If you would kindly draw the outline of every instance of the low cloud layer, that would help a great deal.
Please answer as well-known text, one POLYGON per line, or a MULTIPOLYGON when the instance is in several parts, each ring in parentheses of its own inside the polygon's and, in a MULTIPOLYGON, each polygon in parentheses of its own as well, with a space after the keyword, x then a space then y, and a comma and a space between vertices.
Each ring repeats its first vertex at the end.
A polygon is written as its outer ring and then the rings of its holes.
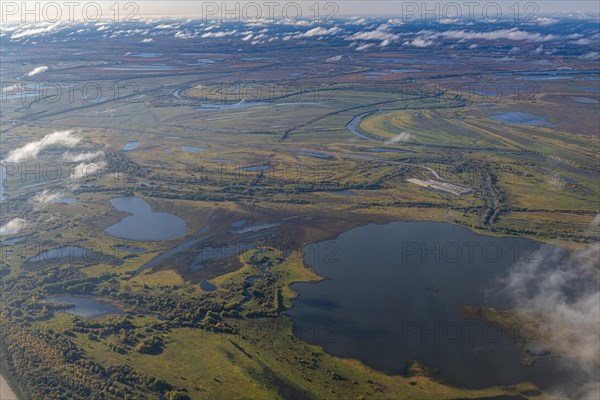
POLYGON ((450 30, 435 35, 452 39, 461 40, 497 40, 501 39, 515 41, 525 41, 542 42, 557 39, 557 36, 551 34, 545 35, 538 33, 520 30, 516 28, 506 29, 484 32, 457 30, 450 30))
POLYGON ((104 151, 97 151, 95 152, 75 153, 67 152, 63 154, 63 160, 69 162, 87 162, 104 158, 104 151))
POLYGON ((35 68, 26 74, 28 76, 33 76, 44 72, 48 70, 50 68, 47 66, 40 66, 35 68))
POLYGON ((34 206, 34 208, 38 210, 42 208, 46 205, 52 203, 56 200, 66 195, 62 192, 54 192, 47 190, 43 190, 43 191, 35 195, 31 200, 34 206))
POLYGON ((395 144, 408 141, 410 138, 411 134, 408 132, 401 132, 400 134, 393 138, 384 142, 387 144, 395 144))
POLYGON ((5 236, 18 234, 21 230, 25 228, 27 224, 26 220, 19 218, 14 218, 5 224, 0 227, 0 236, 5 236))
POLYGON ((298 37, 314 37, 328 35, 334 34, 340 31, 340 29, 336 27, 329 28, 329 29, 321 27, 318 27, 311 29, 304 33, 297 36, 298 37))
POLYGON ((596 243, 566 256, 565 251, 555 247, 544 246, 532 261, 515 264, 503 281, 506 292, 510 297, 524 320, 542 317, 539 328, 542 344, 550 349, 554 355, 561 357, 566 363, 575 362, 578 368, 590 378, 586 384, 573 387, 566 382, 550 390, 555 394, 577 399, 600 398, 599 383, 594 379, 600 359, 600 290, 598 281, 600 269, 600 244, 596 243))
POLYGON ((52 24, 43 26, 35 27, 27 29, 19 30, 12 34, 11 37, 12 40, 17 39, 33 36, 48 34, 53 32, 59 29, 61 23, 56 23, 52 24))
POLYGON ((47 135, 37 141, 30 142, 25 145, 10 152, 4 161, 9 162, 20 162, 29 159, 35 158, 43 150, 49 147, 58 146, 71 148, 78 144, 81 139, 78 137, 74 136, 72 131, 59 131, 47 135))

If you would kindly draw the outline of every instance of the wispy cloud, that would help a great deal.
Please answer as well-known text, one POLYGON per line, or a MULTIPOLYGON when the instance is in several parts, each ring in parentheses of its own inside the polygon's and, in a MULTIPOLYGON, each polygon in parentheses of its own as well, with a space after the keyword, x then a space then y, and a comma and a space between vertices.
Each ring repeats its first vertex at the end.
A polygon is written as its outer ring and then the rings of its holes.
POLYGON ((596 52, 589 52, 577 58, 584 60, 589 60, 593 61, 600 60, 600 53, 596 52))
POLYGON ((207 32, 201 35, 201 38, 220 38, 233 35, 237 33, 237 29, 232 31, 223 31, 211 32, 207 32))
POLYGON ((56 30, 61 26, 58 22, 56 23, 41 27, 37 27, 29 29, 21 30, 16 32, 11 35, 11 39, 18 39, 26 37, 35 36, 42 34, 50 33, 56 30))
POLYGON ((74 167, 70 178, 73 180, 77 180, 84 179, 92 177, 96 177, 99 172, 105 170, 108 164, 104 161, 98 161, 96 162, 84 162, 80 163, 74 167))
POLYGON ((62 192, 53 192, 46 189, 41 192, 37 194, 32 197, 31 201, 34 205, 34 209, 38 210, 42 208, 46 205, 53 202, 57 199, 66 195, 62 192))
POLYGON ((401 132, 400 134, 393 138, 386 141, 385 144, 396 144, 401 142, 405 142, 409 140, 411 136, 412 135, 408 132, 401 132))
POLYGON ((583 250, 575 251, 565 257, 565 252, 555 247, 546 246, 542 247, 535 260, 517 263, 509 272, 502 282, 507 293, 514 302, 521 317, 526 321, 539 316, 542 317, 538 331, 542 333, 541 342, 557 356, 561 357, 567 362, 575 361, 590 378, 588 384, 573 389, 560 386, 551 390, 563 396, 576 399, 599 398, 599 387, 593 372, 600 358, 600 337, 598 329, 600 325, 600 289, 598 285, 598 273, 600 266, 600 244, 594 244, 583 250))
POLYGON ((28 76, 33 76, 44 72, 48 70, 50 68, 47 66, 40 66, 35 68, 26 74, 28 76))
POLYGON ((373 43, 365 43, 356 47, 356 51, 362 51, 366 50, 375 46, 375 44, 373 43))
POLYGON ((14 218, 5 224, 0 227, 0 236, 14 235, 18 233, 27 226, 27 221, 21 218, 14 218))
POLYGON ((514 41, 527 41, 540 42, 558 39, 558 37, 551 34, 545 35, 538 33, 531 32, 520 30, 516 28, 512 28, 510 29, 505 29, 486 32, 455 30, 450 30, 442 32, 434 36, 439 36, 452 39, 463 40, 493 40, 504 39, 514 41))
POLYGON ((410 41, 407 41, 402 44, 407 46, 409 45, 414 47, 423 48, 428 47, 434 44, 433 40, 428 40, 422 37, 417 37, 410 41))
POLYGON ((376 30, 368 31, 358 32, 354 34, 347 37, 348 40, 382 40, 389 40, 394 41, 399 39, 400 35, 392 33, 388 31, 389 27, 386 23, 385 25, 380 25, 376 30))
POLYGON ((74 154, 70 152, 63 153, 63 160, 70 162, 87 162, 99 159, 104 157, 104 151, 95 151, 97 152, 92 152, 80 153, 74 154))
POLYGON ((40 152, 46 148, 54 146, 60 146, 72 148, 78 143, 80 142, 81 138, 74 136, 72 131, 60 131, 49 134, 45 136, 40 140, 28 143, 25 145, 10 152, 4 161, 9 162, 18 162, 36 157, 40 152))
POLYGON ((298 35, 296 36, 300 38, 303 37, 312 37, 329 35, 334 34, 339 32, 341 30, 337 27, 332 27, 328 29, 323 27, 315 27, 315 28, 308 30, 308 31, 298 35))

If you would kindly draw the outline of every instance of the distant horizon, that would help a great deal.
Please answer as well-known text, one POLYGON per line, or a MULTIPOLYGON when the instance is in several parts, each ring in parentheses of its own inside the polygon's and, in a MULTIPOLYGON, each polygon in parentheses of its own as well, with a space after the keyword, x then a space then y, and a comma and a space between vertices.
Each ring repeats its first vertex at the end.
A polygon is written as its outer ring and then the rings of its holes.
POLYGON ((540 1, 518 1, 508 0, 475 2, 471 1, 413 1, 375 0, 368 3, 354 0, 324 1, 301 0, 297 1, 252 1, 248 0, 236 1, 214 1, 178 0, 167 3, 150 0, 128 2, 99 0, 95 2, 81 2, 72 7, 69 2, 35 1, 3 2, 0 10, 2 23, 15 22, 25 22, 29 23, 67 20, 82 21, 82 8, 87 7, 89 15, 95 15, 94 7, 99 5, 103 19, 115 19, 115 4, 120 8, 118 20, 123 20, 129 14, 141 19, 153 18, 168 19, 235 19, 235 15, 246 21, 250 16, 259 15, 263 18, 278 20, 287 15, 292 19, 315 19, 363 17, 380 18, 432 19, 457 16, 467 20, 471 15, 475 21, 484 21, 485 17, 502 19, 513 18, 517 13, 520 17, 600 15, 600 2, 583 0, 571 1, 550 0, 540 1), (513 6, 518 3, 518 10, 513 6))

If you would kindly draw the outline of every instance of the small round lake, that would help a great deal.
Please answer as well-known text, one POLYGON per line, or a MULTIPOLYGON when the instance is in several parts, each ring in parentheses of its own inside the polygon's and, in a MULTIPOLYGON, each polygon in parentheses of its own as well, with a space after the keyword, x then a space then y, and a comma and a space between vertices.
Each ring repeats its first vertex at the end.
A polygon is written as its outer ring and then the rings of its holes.
POLYGON ((179 217, 169 213, 163 212, 154 212, 146 201, 140 198, 134 197, 111 198, 111 203, 116 210, 127 212, 134 214, 124 218, 119 222, 106 228, 105 232, 112 236, 126 239, 142 241, 169 240, 183 237, 187 231, 187 226, 184 220, 179 217))
POLYGON ((506 123, 511 124, 515 124, 535 126, 544 126, 549 125, 544 117, 528 113, 520 112, 516 112, 510 111, 508 112, 504 112, 496 113, 490 117, 494 119, 506 123))
POLYGON ((304 246, 304 261, 326 279, 317 283, 298 283, 291 286, 299 293, 288 313, 294 323, 296 334, 300 339, 323 346, 327 352, 339 356, 359 359, 370 367, 389 373, 401 373, 408 360, 418 360, 428 367, 438 370, 441 378, 460 387, 478 388, 532 381, 544 389, 569 380, 578 373, 554 358, 539 359, 530 366, 520 364, 519 359, 523 349, 514 343, 510 334, 491 327, 484 322, 463 317, 460 310, 462 305, 482 305, 503 308, 513 307, 512 301, 502 294, 500 279, 516 261, 537 253, 540 244, 524 238, 482 236, 462 227, 446 223, 426 222, 396 222, 383 225, 370 224, 347 231, 334 240, 304 246))
POLYGON ((196 153, 204 151, 204 149, 200 147, 190 146, 181 146, 180 149, 185 152, 190 153, 196 153))
POLYGON ((123 152, 124 151, 130 151, 135 149, 138 147, 139 143, 138 141, 131 141, 127 143, 122 147, 123 152))

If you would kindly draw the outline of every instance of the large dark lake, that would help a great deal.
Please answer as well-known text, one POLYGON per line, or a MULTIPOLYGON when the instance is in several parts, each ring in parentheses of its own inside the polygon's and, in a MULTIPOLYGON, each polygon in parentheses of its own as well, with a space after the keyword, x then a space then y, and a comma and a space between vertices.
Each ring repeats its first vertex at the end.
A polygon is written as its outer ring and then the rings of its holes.
POLYGON ((524 238, 483 236, 453 224, 430 222, 396 222, 383 225, 370 224, 347 231, 334 240, 304 246, 305 262, 327 279, 320 282, 294 284, 293 289, 300 293, 289 312, 299 337, 312 343, 320 345, 330 354, 357 359, 374 368, 389 373, 401 373, 407 360, 418 360, 438 372, 441 379, 463 387, 477 388, 531 381, 546 389, 558 382, 578 382, 577 373, 557 359, 548 358, 538 360, 528 367, 518 362, 522 349, 512 341, 513 332, 505 332, 477 320, 463 318, 460 312, 461 305, 485 305, 506 308, 514 305, 502 294, 500 277, 517 261, 535 261, 540 245, 536 242, 524 238))
POLYGON ((168 240, 183 237, 187 231, 187 225, 184 220, 179 217, 169 213, 163 212, 154 212, 146 201, 141 198, 133 197, 121 197, 110 200, 113 207, 120 211, 124 211, 133 214, 125 217, 117 223, 112 225, 105 229, 106 233, 116 237, 133 240, 145 241, 168 240))

